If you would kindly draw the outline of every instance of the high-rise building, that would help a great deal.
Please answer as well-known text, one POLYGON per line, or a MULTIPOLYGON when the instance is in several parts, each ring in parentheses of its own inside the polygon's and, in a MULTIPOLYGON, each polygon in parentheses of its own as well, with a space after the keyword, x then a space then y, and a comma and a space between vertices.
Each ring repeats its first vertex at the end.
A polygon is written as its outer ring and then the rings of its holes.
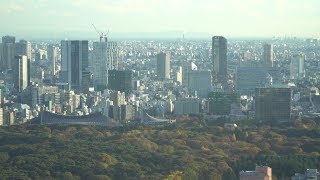
POLYGON ((272 169, 270 167, 264 166, 256 166, 255 171, 241 171, 240 174, 240 180, 272 180, 272 169))
POLYGON ((270 80, 270 76, 267 71, 264 67, 237 67, 236 72, 236 81, 235 86, 237 91, 242 95, 254 95, 255 91, 255 88, 260 87, 266 87, 266 86, 271 84, 270 80))
POLYGON ((52 45, 50 45, 49 47, 48 45, 47 53, 49 62, 51 62, 52 74, 53 75, 55 75, 56 71, 56 63, 58 60, 58 49, 59 51, 58 47, 56 47, 52 45))
POLYGON ((15 57, 15 37, 13 36, 3 36, 2 38, 2 42, 0 52, 1 57, 0 60, 0 70, 5 71, 12 69, 12 62, 14 61, 15 57))
POLYGON ((69 87, 69 88, 76 89, 80 89, 82 84, 82 73, 86 71, 88 71, 88 41, 84 40, 83 41, 75 40, 65 40, 61 41, 61 56, 62 60, 61 75, 61 81, 64 82, 68 83, 69 87))
POLYGON ((239 94, 234 93, 220 92, 210 92, 208 96, 208 103, 207 107, 208 113, 215 115, 229 115, 231 112, 231 108, 232 104, 240 105, 240 98, 239 94))
POLYGON ((128 95, 132 90, 133 89, 132 84, 132 71, 128 70, 109 70, 108 73, 108 80, 109 78, 108 87, 109 89, 119 91, 124 92, 128 95))
POLYGON ((182 66, 182 84, 187 87, 188 87, 189 83, 189 72, 196 70, 197 70, 197 66, 192 62, 187 64, 182 66))
POLYGON ((14 86, 16 91, 19 92, 23 91, 30 83, 30 62, 27 58, 27 56, 16 56, 14 62, 12 63, 14 76, 14 86))
POLYGON ((257 121, 264 121, 279 122, 288 121, 290 120, 291 106, 291 96, 292 92, 290 88, 256 88, 255 99, 255 116, 257 121))
POLYGON ((294 54, 291 58, 290 71, 290 79, 300 79, 304 77, 305 77, 305 69, 304 65, 305 59, 305 55, 299 54, 295 55, 294 54))
POLYGON ((262 57, 263 65, 268 68, 271 67, 273 67, 274 60, 273 45, 271 44, 264 44, 263 47, 263 52, 262 57))
POLYGON ((158 54, 157 55, 157 75, 159 78, 166 79, 170 79, 170 53, 166 53, 162 52, 158 54))
POLYGON ((107 55, 108 49, 107 42, 95 42, 93 43, 92 62, 92 72, 94 81, 94 85, 97 90, 101 90, 105 89, 108 83, 108 70, 111 69, 113 69, 109 66, 108 59, 108 53, 107 55))
POLYGON ((16 44, 16 55, 23 55, 27 56, 28 59, 31 60, 32 53, 31 55, 32 50, 31 43, 25 40, 21 40, 17 43, 16 44))
POLYGON ((116 69, 117 71, 119 64, 119 50, 117 42, 108 41, 107 44, 107 57, 109 69, 116 69))
POLYGON ((211 72, 209 71, 190 71, 189 74, 189 80, 188 87, 190 91, 196 91, 198 96, 201 97, 207 97, 209 92, 212 90, 212 83, 211 72))
POLYGON ((219 36, 216 36, 212 37, 212 64, 213 68, 212 69, 213 81, 216 83, 220 83, 224 86, 226 86, 227 82, 227 40, 225 37, 219 36))

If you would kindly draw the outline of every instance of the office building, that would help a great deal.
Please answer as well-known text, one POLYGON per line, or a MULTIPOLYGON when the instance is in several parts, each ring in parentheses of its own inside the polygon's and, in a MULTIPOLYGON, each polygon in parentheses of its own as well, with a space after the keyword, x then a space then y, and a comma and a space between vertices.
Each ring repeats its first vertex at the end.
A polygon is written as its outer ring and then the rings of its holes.
POLYGON ((52 45, 50 45, 47 50, 48 60, 51 64, 51 72, 52 70, 51 74, 54 75, 56 74, 56 64, 58 60, 58 54, 59 48, 52 45))
POLYGON ((0 126, 3 126, 5 122, 4 121, 4 113, 3 108, 0 107, 0 126))
POLYGON ((166 53, 162 52, 158 54, 157 55, 157 76, 162 79, 170 79, 170 53, 166 53))
POLYGON ((183 99, 179 99, 174 102, 174 113, 175 115, 192 114, 199 114, 200 112, 200 99, 198 98, 181 98, 183 99))
POLYGON ((193 71, 198 70, 196 65, 192 62, 190 63, 189 63, 185 65, 182 66, 182 84, 186 87, 188 87, 189 83, 189 72, 193 71))
POLYGON ((196 92, 199 97, 207 97, 209 92, 213 89, 212 88, 211 83, 212 85, 211 78, 211 71, 192 71, 190 72, 189 73, 189 78, 188 89, 191 91, 196 92))
POLYGON ((61 56, 62 60, 61 75, 61 81, 69 84, 69 89, 80 89, 82 84, 82 73, 88 71, 88 41, 84 40, 85 41, 73 40, 65 40, 61 41, 61 56))
POLYGON ((213 37, 212 38, 212 67, 213 65, 212 71, 213 79, 214 83, 219 83, 225 87, 227 84, 227 40, 225 37, 219 36, 215 36, 213 37))
POLYGON ((239 107, 240 103, 240 97, 239 95, 235 93, 217 92, 210 92, 208 96, 208 99, 207 110, 209 114, 218 115, 229 115, 231 112, 231 108, 232 104, 238 105, 239 107))
POLYGON ((262 61, 263 65, 267 68, 273 67, 274 63, 274 59, 273 46, 272 44, 264 44, 263 47, 262 61))
POLYGON ((132 71, 128 70, 109 70, 108 73, 108 87, 109 89, 119 91, 124 92, 128 95, 133 89, 132 84, 133 86, 132 79, 132 71))
POLYGON ((27 59, 31 60, 32 52, 32 50, 31 43, 25 40, 21 40, 17 43, 16 44, 16 55, 22 55, 27 56, 27 59))
POLYGON ((295 55, 294 54, 291 58, 290 69, 290 79, 300 79, 304 77, 305 77, 305 64, 304 66, 305 60, 305 55, 299 54, 295 55))
POLYGON ((236 81, 235 85, 237 92, 238 92, 242 95, 254 95, 255 91, 255 88, 260 87, 266 87, 266 86, 271 84, 270 80, 270 76, 267 71, 264 67, 237 67, 236 72, 236 81))
POLYGON ((13 68, 14 80, 14 87, 16 91, 16 92, 20 92, 24 90, 30 83, 30 62, 27 58, 27 56, 15 56, 15 59, 13 63, 12 64, 13 68))
POLYGON ((290 120, 291 106, 291 96, 292 92, 290 88, 256 88, 255 99, 255 116, 257 121, 264 121, 277 122, 288 121, 290 120))
POLYGON ((256 166, 255 171, 241 171, 240 174, 240 180, 272 180, 272 168, 265 166, 256 166))
POLYGON ((111 69, 109 70, 113 69, 112 67, 112 63, 109 63, 108 58, 108 53, 107 55, 108 49, 107 42, 94 42, 93 45, 92 59, 92 63, 91 65, 94 82, 95 89, 100 90, 101 90, 105 89, 108 83, 108 70, 111 69))
POLYGON ((107 58, 108 56, 107 60, 109 69, 114 69, 118 70, 119 68, 119 50, 117 42, 109 41, 107 43, 107 58))
POLYGON ((2 42, 0 52, 1 57, 0 60, 0 70, 2 71, 6 71, 12 69, 12 62, 14 61, 15 57, 15 37, 13 36, 3 36, 2 38, 2 42))

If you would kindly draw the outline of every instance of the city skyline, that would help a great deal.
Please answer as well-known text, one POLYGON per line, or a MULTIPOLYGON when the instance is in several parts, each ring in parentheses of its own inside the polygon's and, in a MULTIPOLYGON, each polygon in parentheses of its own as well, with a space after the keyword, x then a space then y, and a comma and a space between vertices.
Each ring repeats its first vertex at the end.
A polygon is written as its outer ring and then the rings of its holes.
POLYGON ((100 0, 86 1, 82 0, 76 1, 59 1, 38 0, 28 1, 14 0, 9 3, 5 2, 0 2, 0 14, 2 18, 2 27, 0 33, 4 35, 11 34, 20 37, 29 37, 33 38, 50 37, 59 39, 63 38, 92 37, 98 36, 90 24, 94 24, 98 27, 99 31, 106 31, 110 29, 110 37, 118 38, 121 37, 150 37, 154 36, 165 37, 182 37, 182 34, 190 38, 205 37, 215 35, 222 35, 228 37, 264 37, 285 36, 308 37, 319 37, 320 24, 318 21, 320 14, 317 9, 320 5, 320 1, 312 0, 303 3, 297 0, 274 0, 270 1, 262 0, 248 0, 244 1, 228 0, 223 2, 204 0, 200 3, 193 0, 157 1, 140 0, 136 1, 123 0, 119 1, 106 1, 100 0))

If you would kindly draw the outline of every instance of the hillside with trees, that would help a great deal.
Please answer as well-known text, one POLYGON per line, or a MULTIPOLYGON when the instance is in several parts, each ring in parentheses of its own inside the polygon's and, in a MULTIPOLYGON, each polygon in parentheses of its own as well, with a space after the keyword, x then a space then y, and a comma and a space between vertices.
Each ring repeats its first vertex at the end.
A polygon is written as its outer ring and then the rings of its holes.
POLYGON ((136 125, 110 128, 98 126, 65 125, 43 126, 13 126, 0 128, 0 169, 1 179, 137 179, 168 179, 172 180, 185 179, 238 179, 240 170, 253 170, 256 164, 270 166, 273 170, 274 179, 288 178, 296 172, 303 172, 308 168, 315 168, 320 169, 320 129, 319 122, 312 120, 295 121, 291 123, 277 125, 271 124, 259 124, 249 120, 239 123, 237 128, 223 128, 223 120, 212 123, 204 122, 201 117, 193 116, 184 116, 177 119, 177 124, 165 127, 147 127, 136 125))

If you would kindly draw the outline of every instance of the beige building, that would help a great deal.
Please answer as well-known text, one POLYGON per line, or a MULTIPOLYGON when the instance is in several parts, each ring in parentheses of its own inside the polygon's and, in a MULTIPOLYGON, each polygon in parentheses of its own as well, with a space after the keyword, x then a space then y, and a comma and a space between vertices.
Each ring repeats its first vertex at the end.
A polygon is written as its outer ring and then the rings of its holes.
POLYGON ((164 53, 162 52, 157 55, 157 76, 163 79, 170 79, 170 54, 168 53, 164 53))
POLYGON ((263 51, 262 60, 265 67, 273 67, 274 57, 273 49, 273 45, 269 44, 264 44, 263 47, 263 51))
POLYGON ((272 180, 272 169, 270 167, 266 166, 256 166, 255 171, 241 171, 240 174, 240 180, 272 180))

